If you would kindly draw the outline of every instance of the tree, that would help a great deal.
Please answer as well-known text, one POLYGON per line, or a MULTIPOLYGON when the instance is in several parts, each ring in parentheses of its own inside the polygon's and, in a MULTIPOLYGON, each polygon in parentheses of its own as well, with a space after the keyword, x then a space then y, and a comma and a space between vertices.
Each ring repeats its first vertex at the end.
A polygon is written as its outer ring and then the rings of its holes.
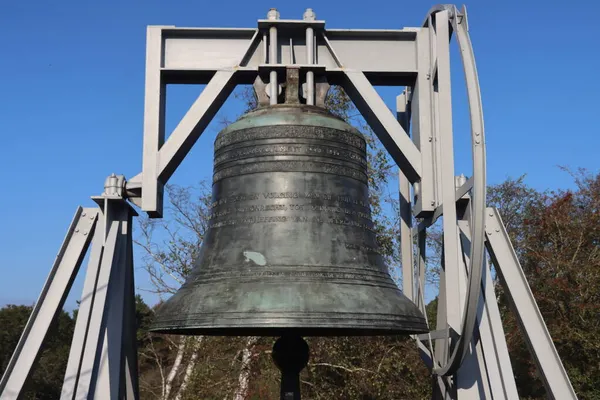
MULTIPOLYGON (((584 399, 600 399, 600 351, 600 269, 600 176, 581 171, 575 175, 576 190, 561 190, 537 196, 533 207, 525 207, 513 227, 518 233, 515 240, 521 264, 556 347, 579 398, 584 399)), ((504 323, 509 347, 520 393, 523 397, 544 398, 545 392, 540 381, 536 379, 535 368, 513 313, 504 312, 504 323)))
MULTIPOLYGON (((50 327, 47 337, 42 346, 39 359, 33 368, 32 373, 25 386, 25 391, 21 398, 29 400, 45 400, 60 398, 61 389, 68 360, 69 350, 74 329, 74 320, 66 311, 60 311, 54 322, 50 327)), ((0 310, 0 376, 4 373, 9 361, 32 311, 34 307, 28 306, 7 305, 0 310)))
MULTIPOLYGON (((175 186, 167 186, 167 195, 170 201, 166 211, 166 218, 158 220, 140 217, 140 234, 135 241, 138 246, 144 250, 143 267, 149 275, 154 287, 153 291, 159 295, 172 294, 183 284, 192 267, 208 227, 211 194, 207 185, 202 184, 195 193, 192 189, 175 186), (161 240, 156 238, 157 231, 161 240)), ((180 399, 188 384, 197 361, 199 345, 202 338, 168 335, 153 335, 145 333, 145 345, 140 350, 140 358, 146 360, 145 366, 152 365, 156 368, 145 368, 140 378, 140 390, 160 400, 180 399), (179 389, 173 394, 174 387, 179 389)))
POLYGON ((544 194, 539 192, 525 184, 526 175, 523 175, 516 179, 510 178, 497 185, 492 185, 487 188, 487 202, 488 206, 497 208, 501 216, 515 250, 521 254, 525 246, 524 224, 527 218, 531 213, 543 206, 544 194))

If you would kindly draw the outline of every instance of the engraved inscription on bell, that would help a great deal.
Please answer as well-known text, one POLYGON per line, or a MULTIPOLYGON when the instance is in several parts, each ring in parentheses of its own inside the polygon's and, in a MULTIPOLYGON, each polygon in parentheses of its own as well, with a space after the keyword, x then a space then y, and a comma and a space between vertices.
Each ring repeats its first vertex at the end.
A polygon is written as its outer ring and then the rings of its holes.
POLYGON ((373 230, 373 223, 370 217, 370 210, 363 200, 351 198, 347 196, 324 193, 271 192, 251 193, 232 196, 234 200, 226 199, 214 199, 210 219, 212 228, 240 223, 293 222, 313 222, 337 224, 349 224, 369 230, 373 230), (261 213, 261 216, 247 215, 252 213, 261 213))
POLYGON ((341 120, 316 107, 281 105, 256 109, 220 132, 215 141, 213 195, 207 233, 194 268, 182 288, 160 308, 154 330, 186 334, 276 335, 293 330, 298 334, 339 335, 406 333, 426 331, 425 320, 415 305, 403 296, 391 278, 378 247, 369 205, 365 140, 359 132, 341 120))

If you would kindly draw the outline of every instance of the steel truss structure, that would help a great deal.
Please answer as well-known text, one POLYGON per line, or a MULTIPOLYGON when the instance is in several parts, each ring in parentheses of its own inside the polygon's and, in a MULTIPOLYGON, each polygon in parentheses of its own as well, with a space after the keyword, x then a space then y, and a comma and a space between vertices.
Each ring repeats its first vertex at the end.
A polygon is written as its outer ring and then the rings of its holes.
POLYGON ((329 83, 342 86, 399 167, 403 290, 425 313, 424 288, 427 228, 443 215, 443 268, 440 279, 436 330, 415 337, 421 356, 431 370, 435 381, 434 399, 514 399, 518 397, 493 284, 485 254, 486 248, 516 313, 550 397, 575 400, 576 396, 540 313, 497 210, 485 206, 485 142, 481 98, 465 8, 445 5, 431 8, 421 27, 396 30, 328 30, 309 8, 301 20, 283 20, 274 9, 253 29, 179 28, 172 26, 149 26, 147 33, 146 83, 142 172, 129 180, 113 175, 106 180, 104 194, 93 198, 100 207, 78 209, 48 279, 0 384, 1 399, 16 399, 21 392, 53 319, 60 311, 91 242, 91 251, 61 399, 138 398, 132 246, 132 219, 136 214, 127 199, 153 217, 163 217, 163 188, 237 84, 254 84, 260 101, 276 105, 289 69, 298 69, 306 104, 315 104, 329 83), (474 175, 468 180, 454 172, 449 43, 453 33, 457 39, 464 68, 470 112, 474 175), (169 136, 165 136, 165 96, 167 84, 206 84, 204 90, 169 136), (406 87, 397 99, 397 114, 392 113, 372 86, 376 85, 406 87), (412 226, 413 217, 419 218, 419 224, 412 226), (415 257, 413 239, 418 243, 415 257))

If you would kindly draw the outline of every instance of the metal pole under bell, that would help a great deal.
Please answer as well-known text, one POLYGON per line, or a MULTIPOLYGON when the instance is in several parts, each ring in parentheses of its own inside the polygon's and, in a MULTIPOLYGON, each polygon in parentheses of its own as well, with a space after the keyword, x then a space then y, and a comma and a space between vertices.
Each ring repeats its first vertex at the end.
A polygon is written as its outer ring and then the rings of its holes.
POLYGON ((309 347, 305 340, 299 336, 291 335, 289 336, 283 336, 276 341, 273 347, 272 356, 275 364, 281 371, 281 383, 280 400, 301 400, 300 385, 300 372, 304 369, 308 362, 309 358, 309 347))

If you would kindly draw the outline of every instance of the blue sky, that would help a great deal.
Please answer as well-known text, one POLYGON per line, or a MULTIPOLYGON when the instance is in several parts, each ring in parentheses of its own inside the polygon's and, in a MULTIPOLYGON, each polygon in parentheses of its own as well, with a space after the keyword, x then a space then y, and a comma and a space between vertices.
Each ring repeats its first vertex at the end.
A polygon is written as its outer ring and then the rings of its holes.
MULTIPOLYGON (((105 177, 113 172, 131 177, 141 171, 145 46, 146 24, 203 27, 254 27, 272 6, 279 8, 282 18, 301 18, 305 7, 312 7, 328 28, 400 28, 420 25, 432 2, 353 1, 335 2, 246 1, 232 2, 114 0, 4 1, 0 10, 0 45, 2 52, 0 67, 0 129, 3 139, 0 161, 5 183, 0 200, 0 303, 33 303, 39 294, 77 205, 94 206, 89 197, 101 193, 105 177)), ((590 1, 574 1, 552 5, 546 1, 514 1, 492 2, 475 1, 468 3, 469 20, 482 89, 487 136, 488 180, 491 184, 527 173, 527 183, 539 189, 570 188, 572 179, 556 167, 560 165, 598 170, 599 128, 598 122, 600 81, 595 75, 600 68, 600 26, 596 20, 600 5, 590 1)), ((171 181, 188 186, 211 175, 212 144, 218 125, 211 125, 171 181)), ((460 63, 454 61, 453 84, 456 93, 454 107, 457 150, 457 172, 468 172, 470 160, 464 157, 468 136, 468 122, 460 63)), ((172 129, 201 88, 177 88, 170 90, 167 127, 172 129)), ((221 115, 236 115, 240 110, 240 105, 229 100, 221 115)), ((81 290, 81 279, 77 281, 66 307, 72 307, 81 290)), ((390 107, 394 106, 394 90, 381 91, 390 107)), ((147 278, 140 273, 136 276, 138 287, 148 287, 147 278)))

